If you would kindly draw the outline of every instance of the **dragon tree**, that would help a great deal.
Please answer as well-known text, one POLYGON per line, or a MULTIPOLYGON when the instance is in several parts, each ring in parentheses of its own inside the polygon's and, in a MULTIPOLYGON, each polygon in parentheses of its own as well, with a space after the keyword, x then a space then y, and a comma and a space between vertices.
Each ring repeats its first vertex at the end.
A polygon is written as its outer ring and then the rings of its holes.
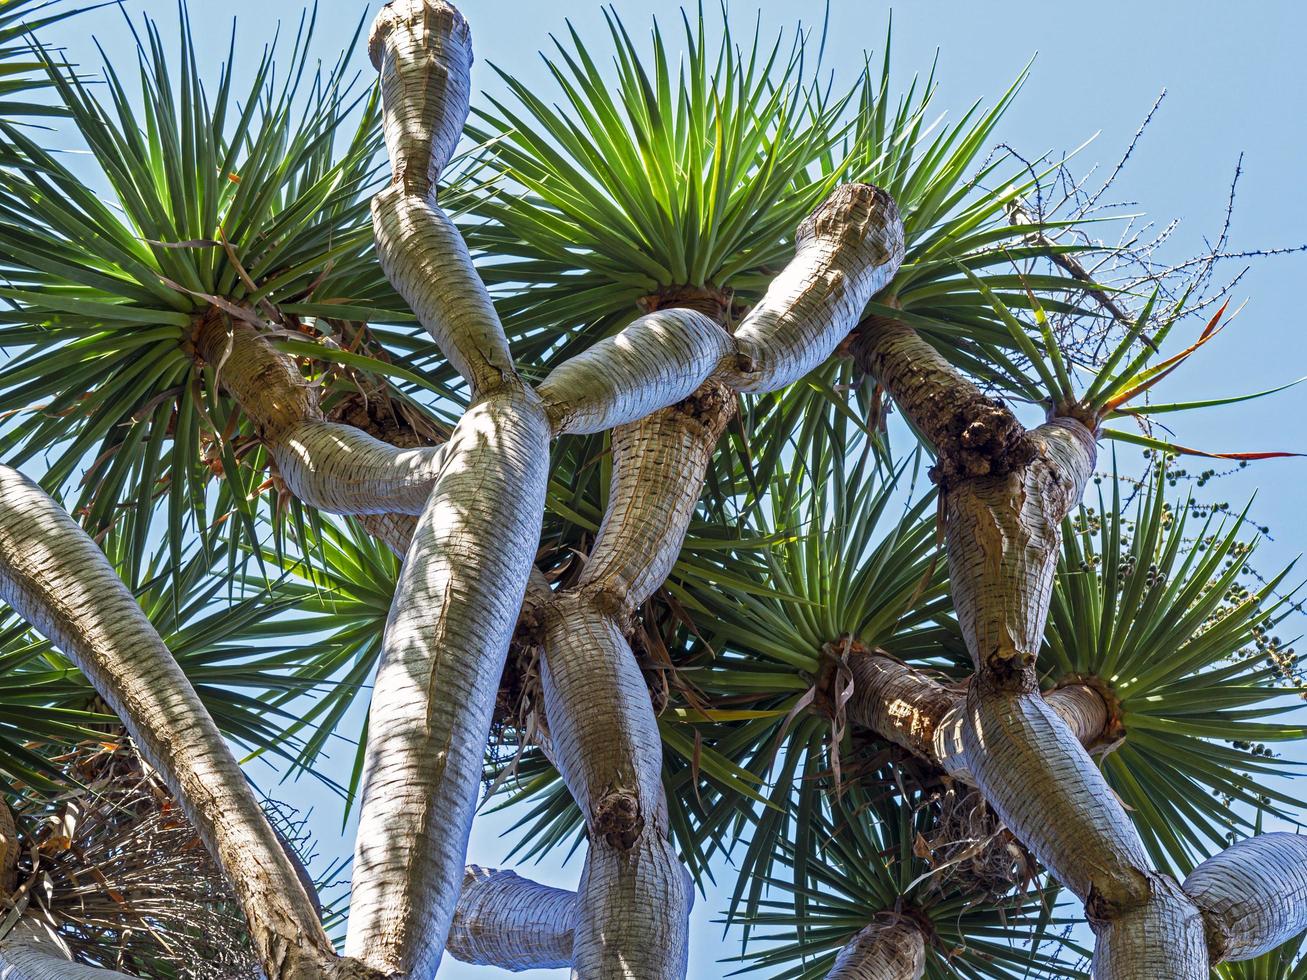
POLYGON ((561 968, 584 980, 685 978, 695 890, 730 863, 738 873, 725 915, 745 944, 727 967, 778 978, 1096 977, 1105 980, 1301 977, 1307 917, 1307 839, 1290 831, 1302 806, 1271 743, 1303 738, 1300 662, 1276 628, 1298 610, 1290 570, 1258 573, 1252 520, 1180 492, 1182 454, 1247 462, 1288 453, 1208 453, 1172 444, 1157 417, 1270 393, 1160 401, 1166 379, 1232 321, 1210 257, 1164 267, 1141 240, 1099 241, 1103 207, 1056 163, 1030 165, 992 137, 1025 78, 951 125, 933 121, 934 76, 894 89, 888 51, 841 90, 822 73, 807 35, 743 41, 686 12, 683 35, 637 44, 613 12, 602 45, 569 29, 545 60, 555 91, 543 94, 505 72, 473 111, 471 28, 447 0, 391 0, 325 68, 311 52, 315 13, 305 15, 289 55, 270 46, 244 85, 227 64, 209 85, 183 8, 178 60, 149 19, 134 30, 138 79, 68 64, 50 38, 75 10, 32 0, 0 0, 0 767, 0 972, 16 980, 434 978, 444 957, 509 969, 561 968), (298 822, 254 786, 253 758, 333 787, 359 820, 352 858, 316 874, 298 822), (473 818, 485 802, 519 815, 519 857, 577 845, 585 854, 575 890, 467 862, 473 818))

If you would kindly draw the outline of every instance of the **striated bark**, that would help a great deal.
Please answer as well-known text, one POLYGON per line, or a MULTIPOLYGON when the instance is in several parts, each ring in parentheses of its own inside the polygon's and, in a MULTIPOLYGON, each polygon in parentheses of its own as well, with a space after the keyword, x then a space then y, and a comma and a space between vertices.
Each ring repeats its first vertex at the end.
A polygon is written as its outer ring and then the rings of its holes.
POLYGON ((225 870, 245 915, 254 946, 269 979, 321 977, 337 968, 336 959, 311 900, 227 744, 177 663, 97 545, 42 490, 16 470, 0 466, 0 593, 15 611, 74 661, 126 726, 144 758, 157 769, 218 864, 225 870))
POLYGON ((1033 684, 1033 667, 1043 637, 1061 543, 1061 521, 1079 501, 1096 459, 1095 435, 1074 419, 1057 418, 1026 434, 1034 456, 1024 467, 1001 476, 976 477, 962 482, 944 492, 943 508, 951 590, 957 617, 977 670, 1021 676, 1027 686, 1033 684))
MULTIPOLYGON (((1000 818, 1058 879, 1083 900, 1097 938, 1093 975, 1101 980, 1202 980, 1208 973, 1208 958, 1199 911, 1174 881, 1151 870, 1139 834, 1070 726, 1038 692, 1034 663, 1044 631, 1060 543, 1060 522, 1079 500, 1096 457, 1096 420, 1058 416, 1031 432, 1025 431, 1006 407, 981 394, 905 324, 877 318, 864 324, 852 347, 856 358, 885 388, 920 434, 934 445, 939 459, 932 473, 941 489, 951 588, 958 619, 977 672, 969 687, 960 722, 941 723, 934 735, 947 743, 960 740, 964 760, 981 792, 1000 818)), ((1087 700, 1063 696, 1074 720, 1083 716, 1087 700)))
POLYGON ((358 522, 363 529, 389 547, 392 552, 401 560, 406 557, 417 523, 417 518, 402 514, 384 514, 382 515, 359 515, 358 522))
POLYGON ((547 473, 549 426, 537 395, 511 384, 468 410, 448 443, 445 468, 416 527, 391 608, 373 692, 347 950, 381 972, 426 977, 434 973, 453 917, 496 693, 539 537, 547 473))
POLYGON ((1095 980, 1206 980, 1210 975, 1209 956, 1200 914, 1178 885, 1169 877, 1147 872, 1148 898, 1144 903, 1111 910, 1109 917, 1091 921, 1096 937, 1092 974, 1095 980))
POLYGON ((397 448, 355 427, 326 421, 319 407, 316 389, 305 380, 292 359, 272 345, 266 336, 249 323, 212 310, 198 322, 193 338, 194 351, 216 370, 219 383, 239 405, 260 435, 289 491, 306 504, 331 513, 359 515, 418 514, 435 483, 443 460, 443 447, 397 448))
POLYGON ((557 431, 568 433, 593 433, 638 420, 655 411, 687 398, 734 354, 734 343, 723 327, 702 313, 686 308, 668 308, 645 314, 617 333, 556 367, 538 388, 557 431))
POLYGON ((72 961, 66 948, 58 939, 56 934, 41 922, 29 917, 20 920, 0 942, 0 977, 4 980, 137 980, 132 977, 117 971, 84 965, 72 961))
POLYGON ((475 399, 446 446, 438 479, 413 531, 389 617, 372 700, 347 949, 380 972, 425 978, 436 972, 453 917, 496 693, 537 545, 543 511, 551 427, 540 398, 517 377, 498 316, 453 224, 434 204, 435 183, 457 143, 466 114, 471 51, 468 27, 456 9, 440 0, 397 0, 378 12, 368 48, 381 77, 385 135, 394 173, 393 183, 373 199, 374 235, 382 267, 446 357, 470 384, 475 399))
POLYGON ((470 30, 458 9, 443 0, 394 0, 376 15, 369 42, 370 57, 381 78, 384 133, 393 173, 391 186, 375 195, 371 206, 378 259, 388 278, 452 364, 477 392, 490 390, 516 374, 501 323, 454 222, 435 204, 437 181, 458 143, 468 112, 472 52, 470 30))
POLYGON ((1292 833, 1269 833, 1241 840, 1196 867, 1183 882, 1183 890, 1201 911, 1205 923, 1212 963, 1252 959, 1301 934, 1307 927, 1307 838, 1292 833))
POLYGON ((446 951, 460 961, 476 965, 488 965, 515 972, 530 969, 556 969, 571 966, 573 951, 573 938, 578 912, 575 893, 542 885, 505 870, 485 869, 473 865, 466 868, 461 892, 446 946, 446 951))
POLYGON ((741 323, 735 335, 741 365, 723 379, 739 391, 759 392, 774 391, 796 381, 824 362, 849 333, 871 297, 892 279, 904 257, 904 230, 895 202, 886 192, 869 184, 845 184, 837 188, 795 231, 796 254, 741 323))
MULTIPOLYGON (((849 665, 854 687, 847 706, 848 719, 944 770, 951 777, 974 785, 975 779, 969 770, 962 732, 965 719, 966 685, 945 685, 936 677, 876 650, 851 655, 849 665)), ((1108 708, 1100 692, 1085 684, 1073 684, 1044 693, 1045 703, 1068 725, 1074 737, 1087 748, 1100 742, 1106 736, 1110 718, 1108 708)))
POLYGON ((903 322, 873 316, 862 323, 851 339, 850 350, 860 368, 875 377, 923 439, 936 449, 938 462, 932 472, 943 489, 972 477, 997 476, 1022 468, 1033 455, 1021 424, 1002 401, 989 397, 955 370, 938 351, 903 322))
POLYGON ((676 560, 717 440, 735 406, 721 386, 708 385, 696 397, 614 430, 612 482, 608 510, 577 588, 555 594, 545 610, 545 652, 542 677, 553 759, 588 822, 590 845, 578 895, 581 908, 573 961, 574 975, 584 978, 684 976, 686 967, 690 883, 669 841, 662 776, 662 745, 646 682, 624 634, 632 612, 658 588, 676 560))
POLYGON ((0 899, 5 899, 12 895, 17 885, 17 870, 16 865, 21 849, 18 838, 17 828, 11 811, 4 800, 0 798, 0 899))
POLYGON ((876 921, 863 928, 841 949, 831 970, 827 975, 828 980, 920 980, 925 971, 925 938, 920 928, 906 918, 892 921, 876 921))

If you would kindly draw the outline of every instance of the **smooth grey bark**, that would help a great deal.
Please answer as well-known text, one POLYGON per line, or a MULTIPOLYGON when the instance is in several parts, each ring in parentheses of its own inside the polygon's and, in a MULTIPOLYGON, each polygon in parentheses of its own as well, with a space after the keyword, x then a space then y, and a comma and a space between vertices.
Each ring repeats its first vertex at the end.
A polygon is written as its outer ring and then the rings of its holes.
POLYGON ((270 979, 320 977, 337 968, 335 953, 321 926, 314 905, 227 744, 179 666, 103 553, 78 525, 34 483, 17 471, 0 465, 0 594, 25 621, 48 638, 80 668, 101 696, 118 715, 144 758, 158 771, 231 884, 247 920, 255 950, 270 979))

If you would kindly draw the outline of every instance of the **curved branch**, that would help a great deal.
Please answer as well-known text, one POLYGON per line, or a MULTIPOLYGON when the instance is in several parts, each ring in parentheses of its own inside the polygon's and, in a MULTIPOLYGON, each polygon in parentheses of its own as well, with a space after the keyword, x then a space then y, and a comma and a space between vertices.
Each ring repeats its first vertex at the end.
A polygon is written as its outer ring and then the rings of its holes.
POLYGON ((306 504, 331 513, 351 515, 395 513, 417 515, 435 483, 443 461, 444 447, 401 449, 384 442, 355 427, 326 421, 319 407, 316 389, 304 379, 291 357, 274 347, 268 337, 248 322, 230 318, 214 308, 199 322, 193 340, 196 352, 217 370, 219 383, 238 404, 259 433, 290 492, 306 504))
POLYGON ((859 368, 872 375, 886 391, 915 430, 934 448, 938 461, 932 472, 943 488, 973 477, 999 476, 1023 466, 1032 457, 1032 448, 1025 442, 1025 429, 1003 401, 989 396, 947 362, 935 348, 908 325, 890 318, 868 317, 851 337, 850 349, 859 368))
POLYGON ((707 314, 679 304, 692 301, 686 291, 669 290, 666 307, 636 320, 616 336, 604 340, 558 367, 539 387, 560 432, 593 432, 635 419, 684 398, 710 378, 738 391, 771 392, 799 379, 824 362, 851 331, 867 302, 898 270, 904 255, 903 226, 894 202, 886 192, 865 183, 840 185, 796 230, 796 253, 730 338, 707 314))
POLYGON ((593 433, 641 419, 652 412, 687 398, 734 354, 735 348, 729 333, 705 314, 687 308, 666 308, 641 316, 615 335, 605 339, 555 368, 537 388, 559 433, 593 433))
POLYGON ((256 952, 269 978, 306 978, 334 969, 335 954, 295 869, 222 736, 178 664, 102 552, 79 526, 34 483, 12 468, 0 467, 0 593, 16 612, 69 656, 120 718, 146 760, 158 770, 233 887, 246 918, 256 952))
POLYGON ((477 392, 488 391, 517 375, 499 317, 455 225, 435 203, 436 183, 459 140, 468 112, 472 52, 470 30, 458 9, 443 0, 393 0, 376 15, 369 42, 370 56, 381 77, 384 133, 393 171, 393 185, 375 195, 372 202, 374 236, 379 261, 388 278, 451 363, 477 392))
MULTIPOLYGON (((848 720, 903 748, 956 779, 974 785, 962 733, 965 717, 966 685, 946 685, 930 673, 908 665, 880 651, 855 652, 848 660, 854 688, 847 707, 848 720)), ((1077 740, 1087 748, 1101 742, 1108 732, 1109 709, 1098 691, 1088 685, 1074 684, 1046 692, 1043 696, 1048 706, 1067 724, 1077 740)))
POLYGON ((1199 865, 1185 878, 1182 887, 1201 911, 1205 920, 1212 963, 1252 959, 1307 931, 1307 838, 1292 833, 1269 833, 1243 839, 1199 865))
POLYGON ((579 976, 638 976, 652 979, 682 977, 686 968, 690 885, 670 843, 662 776, 662 744, 647 685, 624 634, 631 612, 660 586, 678 556, 715 444, 734 409, 734 401, 720 385, 709 383, 694 397, 614 430, 612 480, 607 511, 577 588, 556 593, 546 608, 543 683, 553 760, 585 815, 591 840, 579 890, 581 913, 576 935, 575 968, 579 976))
POLYGON ((796 255, 772 282, 763 298, 748 314, 736 332, 736 342, 744 367, 723 377, 728 384, 740 391, 771 392, 796 381, 824 362, 853 329, 868 301, 894 277, 904 257, 904 229, 895 203, 888 193, 869 184, 840 185, 799 227, 795 235, 796 255))

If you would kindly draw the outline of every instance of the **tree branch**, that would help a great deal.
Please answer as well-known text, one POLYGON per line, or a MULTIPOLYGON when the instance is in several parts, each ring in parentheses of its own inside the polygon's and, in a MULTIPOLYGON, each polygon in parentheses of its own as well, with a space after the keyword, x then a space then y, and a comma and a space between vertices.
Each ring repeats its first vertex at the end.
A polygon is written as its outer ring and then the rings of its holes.
POLYGON ((446 948, 456 959, 469 964, 494 966, 509 971, 568 968, 572 964, 574 933, 578 917, 577 893, 542 885, 506 870, 487 869, 470 864, 466 869, 446 948))
POLYGON ((444 447, 397 448, 355 427, 326 421, 319 407, 316 389, 306 382, 291 357, 278 349, 251 324, 212 309, 198 322, 193 340, 196 352, 217 371, 219 383, 242 409, 260 435, 290 492, 307 505, 335 514, 418 514, 430 493, 443 463, 444 447))
POLYGON ((15 470, 0 466, 0 593, 16 612, 73 660, 123 722, 145 759, 157 769, 218 864, 225 870, 244 912, 254 947, 270 979, 307 980, 335 969, 335 953, 320 924, 315 907, 222 736, 180 667, 99 548, 39 487, 15 470))
POLYGON ((1293 833, 1268 833, 1241 840, 1199 865, 1185 878, 1182 887, 1203 914, 1212 963, 1253 959, 1301 934, 1307 927, 1307 838, 1293 833))
POLYGON ((374 235, 381 266, 450 362, 470 383, 474 399, 447 444, 437 479, 412 535, 388 619, 372 700, 346 950, 380 972, 425 977, 436 972, 452 920, 482 771, 482 756, 502 671, 539 540, 552 432, 542 401, 518 378, 501 324, 454 225, 434 204, 434 187, 459 137, 467 112, 470 34, 460 13, 444 0, 395 0, 380 11, 373 25, 369 52, 381 75, 384 127, 395 181, 373 198, 374 235))

